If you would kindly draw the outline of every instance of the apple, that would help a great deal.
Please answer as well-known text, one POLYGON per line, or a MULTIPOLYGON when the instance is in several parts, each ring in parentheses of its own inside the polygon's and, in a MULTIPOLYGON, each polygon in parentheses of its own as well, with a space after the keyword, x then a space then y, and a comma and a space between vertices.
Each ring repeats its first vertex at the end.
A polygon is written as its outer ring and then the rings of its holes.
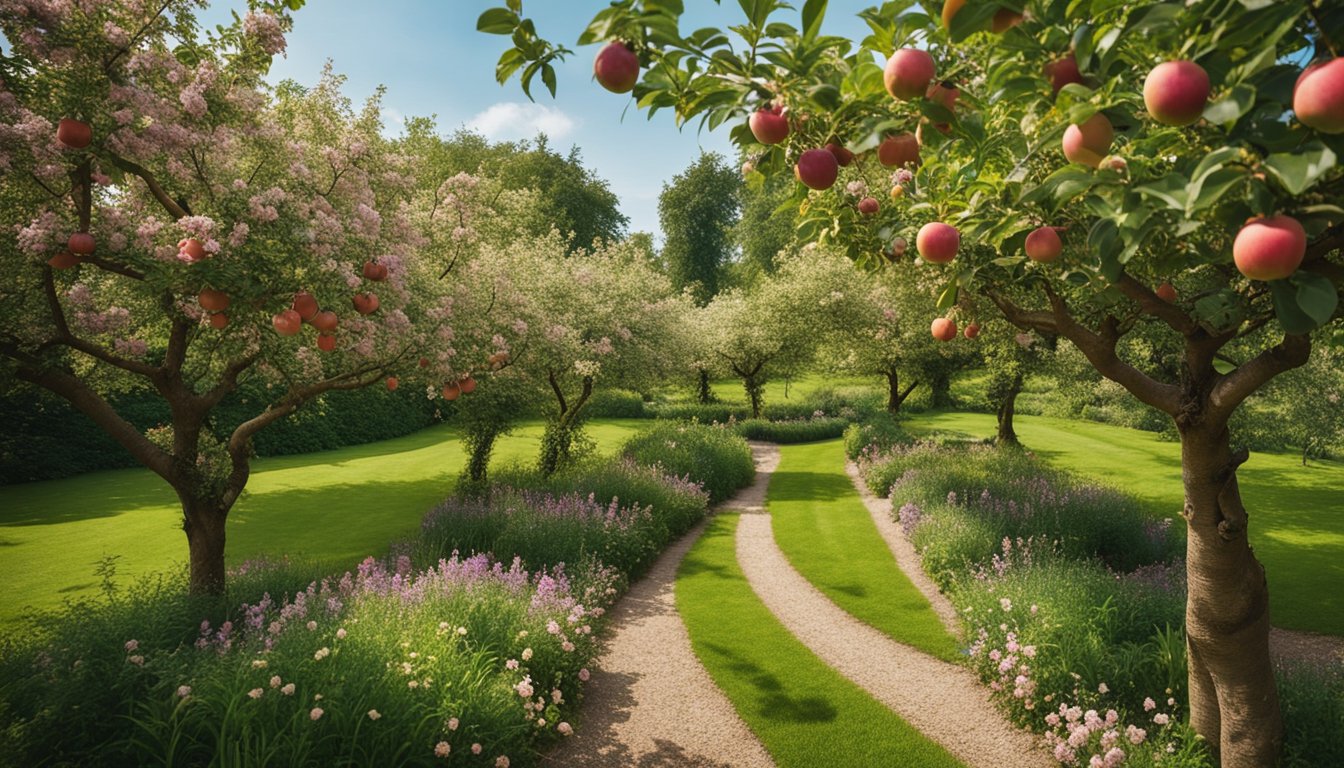
POLYGON ((379 306, 379 299, 374 293, 361 293, 355 294, 352 300, 353 305, 357 312, 362 315, 367 315, 371 314, 377 310, 379 306))
POLYGON ((179 258, 189 262, 196 262, 202 260, 206 257, 206 252, 203 244, 198 240, 194 238, 186 238, 179 241, 178 245, 179 251, 179 258))
POLYGON ((1063 243, 1054 227, 1044 226, 1036 229, 1029 233, 1025 242, 1025 251, 1031 260, 1043 263, 1053 262, 1062 254, 1063 243))
POLYGON ((759 143, 767 145, 777 144, 785 140, 789 134, 790 128, 788 118, 782 114, 781 106, 775 105, 768 107, 763 107, 754 112, 749 119, 748 125, 751 132, 759 143))
POLYGON ((397 377, 393 376, 386 379, 386 386, 389 391, 396 391, 399 385, 399 381, 397 377))
POLYGON ((315 329, 322 333, 331 333, 335 331, 339 324, 339 319, 335 312, 328 310, 315 313, 310 322, 315 329))
POLYGON ((940 264, 950 262, 955 258, 959 245, 960 240, 958 231, 950 225, 940 222, 931 222, 924 225, 917 234, 916 247, 919 254, 926 262, 940 264))
POLYGON ((879 203, 874 197, 865 197, 857 203, 857 208, 860 213, 866 216, 870 216, 876 214, 879 209, 879 203))
POLYGON ((1249 279, 1267 281, 1286 278, 1295 272, 1305 256, 1307 241, 1305 230, 1296 219, 1282 214, 1252 219, 1238 232, 1233 245, 1234 261, 1239 271, 1249 279))
POLYGON ((301 329, 302 324, 302 320, 298 313, 290 308, 277 314, 273 318, 273 325, 278 334, 285 336, 292 336, 298 334, 301 329))
POLYGON ((70 252, 75 255, 88 255, 93 253, 96 246, 96 242, 93 236, 86 232, 76 232, 70 235, 67 243, 67 247, 70 252))
POLYGON ((1163 124, 1174 126, 1186 126, 1198 121, 1207 105, 1211 87, 1207 72, 1199 65, 1187 60, 1175 60, 1159 64, 1150 71, 1145 81, 1143 91, 1145 105, 1154 119, 1163 124))
POLYGON ((832 153, 824 149, 811 149, 802 153, 795 167, 795 174, 798 180, 810 188, 816 190, 822 190, 829 189, 835 182, 838 175, 838 162, 832 153))
POLYGON ((902 167, 908 165, 912 165, 916 167, 920 166, 919 143, 915 136, 907 133, 888 137, 878 146, 878 160, 885 167, 902 167))
POLYGON ((92 129, 90 125, 81 121, 70 118, 62 118, 58 124, 56 137, 59 142, 67 147, 74 149, 82 149, 88 147, 92 140, 92 129))
POLYGON ((1114 137, 1114 132, 1110 122, 1103 113, 1098 112, 1079 125, 1070 125, 1065 131, 1062 142, 1065 157, 1071 162, 1097 167, 1108 153, 1114 137))
POLYGON ((388 269, 385 265, 372 261, 365 261, 362 272, 364 278, 371 281, 378 282, 385 280, 388 276, 388 269))
POLYGON ((419 360, 419 367, 422 368, 428 367, 429 363, 428 358, 422 357, 419 360))
POLYGON ((1165 302, 1172 303, 1176 303, 1178 295, 1176 289, 1168 282, 1163 282, 1155 291, 1156 295, 1165 302))
MULTIPOLYGON (((989 27, 994 34, 1000 34, 1022 21, 1023 15, 1008 8, 999 8, 993 17, 989 27)), ((944 27, 950 30, 953 17, 963 8, 967 0, 946 0, 942 10, 942 19, 944 27)))
POLYGON ((963 333, 964 337, 968 339, 974 339, 979 336, 980 328, 979 324, 972 322, 965 327, 963 333))
POLYGON ((614 93, 626 93, 632 90, 639 77, 639 62, 634 52, 624 42, 614 41, 604 46, 595 57, 593 66, 594 76, 602 87, 614 93))
POLYGON ((897 184, 892 187, 890 194, 891 198, 898 199, 905 195, 905 190, 903 186, 899 184, 897 184))
POLYGON ((223 329, 228 325, 229 319, 227 315, 221 312, 222 313, 214 313, 209 316, 209 324, 216 329, 223 329))
POLYGON ((227 309, 230 304, 230 298, 225 292, 210 288, 204 288, 198 295, 198 301, 201 307, 210 312, 221 312, 227 309))
POLYGON ((925 95, 928 100, 941 104, 950 110, 954 110, 956 102, 959 96, 959 90, 955 84, 947 80, 934 83, 930 86, 925 95))
POLYGON ((903 237, 898 237, 893 240, 891 248, 896 257, 900 257, 904 255, 908 248, 908 241, 903 237))
POLYGON ((932 335, 935 339, 946 342, 952 340, 957 334, 957 328, 956 324, 953 320, 946 318, 938 318, 932 321, 931 328, 932 335))
POLYGON ((318 313, 319 307, 318 303, 314 296, 310 293, 305 291, 300 291, 295 294, 292 303, 291 308, 298 312, 303 320, 310 323, 318 313))
POLYGON ((456 400, 461 395, 461 389, 458 383, 454 382, 450 382, 442 388, 442 395, 445 400, 450 401, 456 400))
POLYGON ((317 345, 319 349, 324 352, 330 352, 334 350, 336 346, 336 338, 334 335, 322 333, 317 336, 317 345))
POLYGON ((1322 133, 1331 134, 1344 133, 1344 57, 1331 60, 1319 62, 1308 67, 1299 77, 1295 84, 1293 96, 1293 112, 1301 123, 1322 133))
POLYGON ((842 145, 836 142, 831 142, 825 145, 825 149, 834 155, 840 167, 848 167, 854 160, 854 154, 842 145))
POLYGON ((911 48, 898 49, 889 59, 884 68, 884 81, 887 91, 895 98, 901 100, 911 100, 925 95, 929 84, 936 76, 935 64, 931 56, 925 51, 911 48))
POLYGON ((68 250, 62 250, 54 254, 47 262, 52 268, 63 270, 72 268, 81 263, 81 259, 68 250))
POLYGON ((1048 64, 1045 67, 1045 74, 1050 80, 1053 93, 1057 95, 1064 86, 1074 83, 1083 84, 1084 81, 1073 53, 1071 52, 1064 57, 1048 64))
POLYGON ((470 376, 466 376, 459 381, 458 385, 462 394, 469 394, 475 391, 477 384, 476 380, 470 376))

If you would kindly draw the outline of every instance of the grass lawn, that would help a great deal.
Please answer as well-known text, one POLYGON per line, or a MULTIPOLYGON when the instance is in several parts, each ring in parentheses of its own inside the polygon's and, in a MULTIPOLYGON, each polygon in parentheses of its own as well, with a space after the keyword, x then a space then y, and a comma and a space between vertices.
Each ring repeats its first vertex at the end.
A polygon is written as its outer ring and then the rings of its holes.
POLYGON ((926 768, 961 765, 959 761, 809 651, 770 612, 751 589, 736 561, 734 538, 739 516, 731 513, 716 517, 682 563, 676 582, 677 606, 686 624, 698 658, 781 768, 824 766, 919 766, 926 768))
MULTIPOLYGON (((1250 536, 1257 555, 1265 565, 1270 586, 1272 621, 1282 627, 1344 636, 1344 466, 1338 462, 1316 462, 1302 468, 1299 457, 1289 454, 1254 453, 1238 472, 1242 496, 1250 514, 1250 536)), ((1021 416, 1014 423, 1023 445, 1056 466, 1086 475, 1138 497, 1154 515, 1177 518, 1183 505, 1179 444, 1161 441, 1152 433, 1083 421, 1021 416)), ((979 437, 993 436, 996 427, 993 414, 923 413, 905 422, 915 432, 944 431, 979 437)))
MULTIPOLYGON (((787 379, 780 377, 767 380, 762 403, 767 405, 788 403, 803 399, 818 389, 827 388, 872 387, 876 392, 877 377, 858 377, 824 374, 808 374, 787 379)), ((748 405, 747 397, 740 379, 721 379, 711 382, 711 390, 718 399, 724 402, 748 405)), ((691 389, 684 388, 676 393, 679 400, 691 401, 693 393, 691 389)))
MULTIPOLYGON (((229 515, 227 553, 230 565, 268 553, 329 563, 333 569, 349 567, 368 555, 381 555, 392 540, 415 531, 423 514, 450 491, 466 460, 455 428, 441 424, 401 438, 319 453, 256 459, 247 491, 229 515)), ((117 555, 118 582, 125 585, 131 577, 183 566, 188 546, 180 527, 181 515, 174 492, 159 478, 143 468, 92 473, 67 479, 0 487, 0 573, 7 597, 0 605, 0 625, 12 624, 26 606, 43 609, 58 606, 64 598, 93 595, 100 581, 93 571, 102 556, 117 555)), ((532 421, 498 442, 494 461, 534 461, 543 425, 532 421)), ((588 432, 602 451, 611 451, 650 422, 637 420, 605 420, 588 424, 588 432)))
POLYGON ((769 482, 768 499, 774 537, 791 563, 804 577, 848 613, 899 641, 942 659, 955 662, 962 658, 955 639, 949 635, 927 601, 900 569, 845 472, 845 457, 842 441, 832 441, 781 447, 781 463, 769 482))

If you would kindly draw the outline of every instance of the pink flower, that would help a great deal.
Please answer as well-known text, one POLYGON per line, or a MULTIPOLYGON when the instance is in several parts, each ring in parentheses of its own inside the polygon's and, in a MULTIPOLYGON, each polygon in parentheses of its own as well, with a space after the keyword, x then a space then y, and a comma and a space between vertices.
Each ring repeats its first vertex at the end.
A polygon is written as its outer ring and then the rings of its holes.
POLYGON ((533 655, 533 650, 529 647, 524 649, 521 655, 522 661, 527 661, 531 659, 533 655))
POLYGON ((531 681, 530 676, 524 678, 524 680, 518 683, 515 687, 516 692, 523 698, 528 699, 533 695, 534 691, 531 681))
POLYGON ((455 731, 459 726, 459 718, 454 717, 447 720, 447 729, 450 731, 455 731))
POLYGON ((590 671, 586 668, 581 668, 578 673, 579 680, 585 682, 590 679, 590 671))
POLYGON ((306 627, 309 631, 315 631, 317 628, 317 621, 311 620, 307 622, 306 627))
POLYGON ((261 698, 264 693, 264 688, 254 688, 248 692, 248 696, 253 699, 257 699, 261 698))
POLYGON ((510 659, 506 661, 506 669, 511 671, 519 669, 519 662, 514 659, 510 659))
POLYGON ((179 698, 185 698, 190 695, 192 688, 186 685, 182 685, 177 689, 176 694, 179 698))
POLYGON ((478 755, 482 753, 483 748, 480 743, 473 743, 470 748, 473 755, 478 755))
POLYGON ((449 756, 451 748, 448 742, 444 741, 441 741, 436 744, 434 751, 435 756, 441 758, 445 758, 449 756))
POLYGON ((1154 722, 1160 726, 1164 726, 1168 724, 1170 719, 1168 715, 1164 713, 1159 713, 1153 717, 1154 722))
POLYGON ((560 628, 557 622, 553 620, 549 620, 547 626, 547 633, 554 635, 559 634, 560 628))
POLYGON ((130 639, 125 644, 125 651, 128 653, 134 652, 138 647, 138 641, 134 639, 130 639))
POLYGON ((562 643, 562 650, 565 652, 574 652, 575 648, 574 644, 567 640, 562 643))
POLYGON ((510 764, 509 758, 502 755, 496 758, 495 764, 495 768, 509 768, 510 764))
POLYGON ((275 675, 270 678, 269 684, 271 688, 276 688, 280 686, 282 682, 281 676, 275 675))
POLYGON ((1126 730, 1126 735, 1128 739, 1132 744, 1137 745, 1143 743, 1146 738, 1146 731, 1133 725, 1129 725, 1126 730))
POLYGON ((1098 685, 1098 692, 1101 694, 1105 694, 1109 692, 1109 688, 1106 683, 1103 682, 1098 685))
POLYGON ((324 713, 323 709, 319 707, 314 707, 310 712, 310 720, 315 721, 322 717, 324 713))
POLYGON ((573 730, 569 723, 561 721, 557 726, 557 730, 562 736, 572 736, 573 730))
POLYGON ((1143 701, 1143 707, 1145 711, 1151 711, 1157 707, 1156 703, 1150 696, 1143 701))
POLYGON ((295 691, 295 683, 288 683, 281 688, 281 693, 287 696, 293 695, 295 691))
POLYGON ((380 719, 381 715, 376 709, 372 709, 368 711, 367 715, 369 719, 375 721, 380 719))
POLYGON ((336 639, 344 639, 347 635, 347 631, 343 628, 339 628, 336 633, 336 639))

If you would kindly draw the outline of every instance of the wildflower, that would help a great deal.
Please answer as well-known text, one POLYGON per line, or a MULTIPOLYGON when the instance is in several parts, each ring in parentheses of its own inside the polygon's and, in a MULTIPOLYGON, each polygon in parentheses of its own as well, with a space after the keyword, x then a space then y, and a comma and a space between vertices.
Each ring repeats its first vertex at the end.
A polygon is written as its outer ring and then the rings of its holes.
POLYGON ((248 692, 248 696, 253 699, 257 699, 261 698, 264 692, 264 688, 254 688, 248 692))
POLYGON ((314 707, 310 712, 310 720, 315 721, 319 719, 323 716, 324 712, 322 708, 318 707, 314 707))
POLYGON ((531 684, 531 679, 529 675, 515 686, 515 689, 521 698, 529 699, 533 695, 534 690, 531 684))
POLYGON ((367 715, 369 719, 375 721, 380 719, 381 715, 376 709, 372 709, 368 711, 367 715))
POLYGON ((293 695, 295 691, 295 683, 288 683, 281 688, 281 693, 287 696, 293 695))
POLYGON ((263 659, 256 659, 251 662, 251 667, 254 669, 261 669, 267 667, 267 661, 263 659))
POLYGON ((463 626, 457 628, 457 634, 460 636, 467 636, 468 632, 467 628, 463 626))
POLYGON ((330 653, 330 649, 327 647, 323 647, 314 653, 314 659, 320 661, 327 657, 330 653))
POLYGON ((1126 730, 1126 735, 1128 739, 1132 744, 1137 745, 1141 744, 1146 738, 1146 731, 1133 725, 1129 725, 1126 730))
POLYGON ((567 640, 562 643, 562 650, 565 652, 574 652, 575 648, 574 644, 567 640))
POLYGON ((527 661, 531 659, 533 655, 533 650, 529 647, 524 649, 521 655, 522 661, 527 661))
POLYGON ((451 748, 448 742, 444 741, 441 741, 436 744, 434 751, 435 756, 441 758, 446 758, 450 755, 451 748))
POLYGON ((1039 608, 1037 604, 1032 604, 1029 609, 1030 614, 1034 616, 1038 613, 1039 608))
POLYGON ((275 688, 281 685, 282 681, 281 677, 277 675, 273 675, 270 679, 269 683, 271 688, 275 688))
POLYGON ((182 685, 177 689, 176 693, 179 698, 185 698, 190 695, 191 691, 191 687, 186 685, 182 685))
POLYGON ((471 750, 472 754, 477 755, 481 754, 483 748, 480 743, 473 743, 471 746, 471 750))
POLYGON ((1023 655, 1029 658, 1034 658, 1036 655, 1036 647, 1033 645, 1023 646, 1022 651, 1023 655))
POLYGON ((1143 705, 1144 711, 1151 711, 1156 708, 1156 704, 1154 700, 1150 697, 1144 699, 1143 705))
POLYGON ((495 768, 509 768, 510 764, 509 758, 506 756, 500 755, 502 756, 497 757, 495 764, 495 768))
POLYGON ((124 647, 126 652, 129 653, 133 652, 138 649, 138 640, 132 639, 126 642, 124 647))
POLYGON ((320 701, 324 698, 322 694, 318 693, 314 695, 314 701, 320 701))
POLYGON ((562 692, 558 689, 553 689, 551 693, 553 703, 558 704, 563 704, 563 696, 562 692))
POLYGON ((414 679, 408 681, 408 688, 415 689, 419 687, 419 681, 414 679))
POLYGON ((317 623, 314 619, 307 622, 306 627, 309 631, 315 631, 317 628, 317 623))
POLYGON ((536 723, 537 727, 545 727, 547 721, 543 718, 539 718, 536 723))
POLYGON ((450 731, 455 731, 459 726, 459 718, 454 717, 447 720, 447 729, 450 731))
POLYGON ((347 635, 347 631, 343 628, 339 628, 336 633, 336 639, 344 639, 347 635))
POLYGON ((1164 726, 1169 723, 1170 719, 1168 715, 1164 713, 1159 713, 1152 718, 1157 725, 1164 726))
POLYGON ((519 662, 514 659, 510 659, 506 661, 506 669, 511 670, 517 670, 519 666, 519 662))
POLYGON ((1120 765, 1125 760, 1125 753, 1117 747, 1109 749, 1104 758, 1104 764, 1105 768, 1113 768, 1120 765))
POLYGON ((581 668, 578 673, 579 680, 585 682, 590 679, 590 671, 586 668, 581 668))
POLYGON ((547 626, 547 632, 553 635, 558 634, 560 630, 558 623, 553 620, 549 620, 547 626))
POLYGON ((439 625, 439 630, 448 630, 450 625, 447 621, 442 621, 439 625))
POLYGON ((1101 694, 1106 694, 1109 692, 1109 688, 1106 683, 1103 682, 1098 685, 1098 692, 1101 694))
POLYGON ((127 658, 127 662, 138 666, 142 666, 144 662, 143 656, 139 655, 132 655, 127 658))
POLYGON ((1005 597, 1006 598, 1000 598, 999 602, 1001 609, 1005 612, 1010 612, 1012 609, 1012 603, 1010 599, 1005 597))

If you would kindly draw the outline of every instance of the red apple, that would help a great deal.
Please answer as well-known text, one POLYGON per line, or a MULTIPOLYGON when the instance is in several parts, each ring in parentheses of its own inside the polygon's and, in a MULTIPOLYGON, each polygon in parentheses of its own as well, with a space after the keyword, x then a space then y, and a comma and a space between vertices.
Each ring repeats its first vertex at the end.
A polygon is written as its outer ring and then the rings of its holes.
POLYGON ((387 266, 373 261, 366 261, 362 270, 363 277, 368 280, 376 282, 380 282, 386 279, 388 275, 387 266))
POLYGON ((277 314, 273 318, 273 325, 278 334, 285 336, 292 336, 298 334, 301 329, 302 324, 302 320, 298 313, 290 308, 277 314))
POLYGON ((458 382, 459 387, 462 394, 469 394, 475 391, 477 384, 476 380, 472 376, 467 376, 458 382))
POLYGON ((191 262, 196 262, 202 260, 206 257, 206 252, 203 244, 198 240, 194 238, 186 238, 179 241, 178 245, 180 257, 185 256, 185 260, 191 262))
POLYGON ((947 318, 936 318, 931 325, 931 332, 933 337, 938 340, 946 342, 952 340, 957 334, 957 327, 955 322, 947 318))
POLYGON ((960 240, 958 231, 950 225, 940 222, 931 222, 924 225, 917 234, 916 247, 919 254, 926 262, 940 264, 950 262, 955 258, 959 245, 960 240))
POLYGON ((795 174, 797 179, 812 189, 823 190, 830 188, 836 181, 838 174, 838 162, 832 153, 824 149, 811 149, 802 153, 795 167, 795 174))
POLYGON ((876 214, 879 209, 879 203, 874 197, 865 197, 858 202, 857 208, 860 213, 866 216, 870 216, 876 214))
POLYGON ((1209 77, 1203 68, 1191 61, 1177 60, 1162 63, 1152 69, 1145 80, 1143 92, 1145 105, 1155 120, 1165 125, 1184 126, 1192 124, 1200 118, 1208 101, 1211 88, 1209 77))
POLYGON ((424 357, 419 358, 419 367, 424 368, 429 366, 429 360, 424 357))
POLYGON ((976 323, 972 322, 966 326, 963 332, 964 337, 968 339, 974 339, 979 336, 980 326, 976 323))
POLYGON ((319 349, 324 352, 330 352, 334 350, 336 346, 336 338, 334 335, 322 333, 317 336, 317 345, 319 349))
POLYGON ((1331 134, 1344 133, 1344 57, 1320 62, 1309 66, 1299 77, 1295 85, 1293 97, 1293 111, 1300 122, 1322 133, 1331 134))
POLYGON ((638 58, 624 42, 614 41, 604 46, 595 57, 593 66, 594 76, 602 87, 614 93, 625 93, 632 90, 639 77, 639 65, 638 58))
POLYGON ((1097 168, 1108 153, 1114 137, 1114 132, 1110 122, 1103 113, 1098 112, 1079 125, 1070 125, 1065 131, 1062 142, 1064 154, 1069 161, 1097 168))
POLYGON ((88 255, 93 253, 96 246, 96 242, 93 236, 86 232, 76 232, 70 235, 67 243, 67 247, 70 252, 75 255, 88 255))
POLYGON ((455 400, 460 396, 461 392, 459 384, 455 382, 451 382, 442 387, 442 395, 445 400, 451 401, 455 400))
POLYGON ((1034 261, 1045 263, 1053 262, 1062 254, 1063 243, 1054 227, 1044 226, 1036 229, 1029 233, 1025 242, 1025 250, 1029 258, 1034 261))
POLYGON ((210 288, 201 290, 198 296, 198 301, 201 307, 210 312, 221 312, 227 309, 230 304, 230 298, 225 292, 210 288))
POLYGON ((1163 282, 1155 291, 1156 295, 1165 302, 1172 303, 1176 303, 1178 295, 1176 289, 1168 282, 1163 282))
POLYGON ((848 167, 854 161, 854 154, 842 145, 836 142, 826 144, 825 149, 834 155, 840 167, 848 167))
POLYGON ((88 147, 92 140, 92 130, 90 125, 81 121, 69 118, 59 120, 56 136, 57 140, 67 147, 74 149, 82 149, 88 147))
POLYGON ((291 308, 298 312, 303 320, 311 322, 318 313, 319 309, 318 302, 312 294, 305 291, 300 291, 295 294, 293 299, 291 308))
POLYGON ((357 312, 362 315, 367 315, 371 314, 377 310, 379 306, 379 299, 374 293, 361 293, 355 294, 352 300, 353 305, 357 312))
POLYGON ((1234 262, 1243 275, 1254 280, 1268 281, 1286 278, 1295 272, 1304 258, 1307 242, 1305 230, 1297 220, 1284 214, 1252 219, 1238 232, 1233 245, 1234 262))
POLYGON ((209 316, 209 324, 216 329, 223 329, 228 325, 229 319, 227 315, 223 313, 214 313, 209 316))
POLYGON ((931 56, 925 51, 911 48, 904 48, 896 51, 887 62, 884 72, 884 81, 887 91, 895 98, 901 100, 911 100, 925 95, 929 84, 936 76, 935 64, 931 56))
POLYGON ((52 268, 63 270, 72 268, 81 263, 80 258, 72 253, 68 250, 62 250, 54 254, 47 262, 52 268))
POLYGON ((903 237, 896 237, 892 242, 891 249, 892 253, 898 258, 904 255, 908 249, 908 241, 903 237))
POLYGON ((1053 93, 1057 94, 1066 85, 1074 83, 1083 84, 1084 81, 1072 52, 1064 57, 1046 65, 1044 74, 1050 79, 1053 93))
POLYGON ((912 165, 916 167, 920 166, 919 144, 915 136, 911 134, 906 133, 888 137, 878 146, 878 158, 880 163, 887 167, 902 167, 908 165, 912 165))
POLYGON ((930 85, 925 95, 928 100, 941 104, 950 110, 954 110, 956 102, 959 96, 959 90, 955 84, 950 81, 945 80, 930 85))
POLYGON ((388 377, 386 380, 386 386, 389 391, 396 391, 399 385, 399 381, 397 377, 388 377))
POLYGON ((790 128, 788 118, 781 114, 782 110, 778 105, 769 107, 763 107, 754 112, 749 119, 749 128, 753 135, 759 143, 767 145, 777 144, 785 140, 789 134, 790 128))
POLYGON ((339 324, 338 316, 332 311, 326 310, 315 313, 310 322, 315 329, 322 333, 331 333, 335 331, 339 324))
POLYGON ((992 18, 990 30, 995 34, 1001 34, 1010 28, 1020 23, 1024 18, 1023 14, 1008 8, 1000 8, 992 18))

